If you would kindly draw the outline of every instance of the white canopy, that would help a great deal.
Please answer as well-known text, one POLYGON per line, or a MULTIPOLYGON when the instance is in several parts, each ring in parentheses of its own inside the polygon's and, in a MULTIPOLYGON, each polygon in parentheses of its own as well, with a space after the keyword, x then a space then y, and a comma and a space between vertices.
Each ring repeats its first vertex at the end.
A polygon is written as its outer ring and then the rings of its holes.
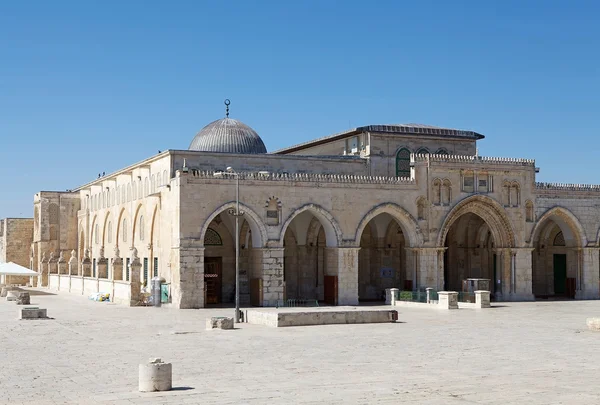
POLYGON ((24 276, 36 276, 40 274, 36 272, 19 265, 12 262, 7 263, 0 263, 0 275, 24 276))

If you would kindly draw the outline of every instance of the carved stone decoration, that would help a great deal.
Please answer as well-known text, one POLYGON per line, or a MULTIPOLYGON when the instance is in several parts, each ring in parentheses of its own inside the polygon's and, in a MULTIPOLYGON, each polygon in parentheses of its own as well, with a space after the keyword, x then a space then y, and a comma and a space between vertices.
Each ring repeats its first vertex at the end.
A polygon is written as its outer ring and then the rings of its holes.
POLYGON ((84 258, 89 260, 90 258, 90 249, 88 248, 87 247, 84 251, 84 258))
POLYGON ((266 221, 268 225, 273 226, 279 225, 280 219, 280 215, 282 207, 282 202, 277 197, 273 196, 267 200, 265 204, 266 212, 266 221))
POLYGON ((49 261, 51 262, 55 260, 54 253, 54 251, 51 251, 50 254, 49 261))
POLYGON ((46 260, 46 252, 43 252, 42 255, 41 261, 42 263, 46 262, 47 258, 46 260))
POLYGON ((99 250, 99 256, 100 258, 104 258, 105 257, 104 254, 104 246, 101 246, 99 250))
POLYGON ((131 260, 132 262, 139 259, 138 257, 138 253, 137 248, 133 247, 131 251, 131 260))
POLYGON ((59 256, 58 261, 59 263, 63 263, 65 262, 64 253, 62 250, 59 252, 59 256))
POLYGON ((119 246, 115 246, 114 251, 114 256, 115 258, 119 258, 120 256, 120 251, 118 247, 119 246))

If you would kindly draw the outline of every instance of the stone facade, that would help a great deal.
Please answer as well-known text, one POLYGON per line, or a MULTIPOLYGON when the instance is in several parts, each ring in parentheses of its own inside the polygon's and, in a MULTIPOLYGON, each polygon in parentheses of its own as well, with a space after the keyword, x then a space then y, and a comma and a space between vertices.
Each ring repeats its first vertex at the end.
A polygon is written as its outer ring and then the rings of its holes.
MULTIPOLYGON (((162 277, 167 285, 170 305, 180 308, 199 308, 213 304, 232 302, 235 294, 235 236, 236 186, 239 181, 241 219, 239 229, 240 269, 240 298, 243 304, 273 306, 286 299, 323 300, 344 306, 383 299, 386 288, 452 290, 459 291, 465 278, 490 278, 494 300, 528 300, 548 297, 599 298, 600 186, 537 184, 534 160, 477 156, 476 142, 484 136, 472 132, 411 125, 365 127, 272 153, 251 155, 213 152, 169 150, 91 182, 71 192, 40 192, 34 197, 33 268, 52 273, 59 257, 68 264, 64 273, 94 280, 109 280, 146 286, 154 275, 162 277), (230 166, 236 173, 215 176, 230 166), (133 249, 139 262, 130 266, 133 249), (73 253, 80 269, 73 271, 73 253)), ((127 297, 135 293, 137 285, 130 286, 127 297)))
MULTIPOLYGON (((0 221, 0 263, 5 263, 12 262, 30 269, 31 259, 30 255, 33 233, 33 220, 30 218, 5 218, 0 221)), ((9 283, 22 284, 29 282, 29 277, 8 276, 9 283)))

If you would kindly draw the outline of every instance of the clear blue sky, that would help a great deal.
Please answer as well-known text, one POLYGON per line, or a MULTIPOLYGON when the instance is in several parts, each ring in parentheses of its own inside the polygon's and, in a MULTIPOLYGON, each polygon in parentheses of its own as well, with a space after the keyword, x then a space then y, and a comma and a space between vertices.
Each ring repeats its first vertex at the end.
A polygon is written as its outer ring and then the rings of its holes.
POLYGON ((223 116, 223 98, 232 99, 232 116, 254 127, 271 150, 361 125, 412 122, 474 130, 488 136, 479 145, 481 155, 535 158, 540 169, 539 181, 600 183, 600 170, 596 170, 600 144, 600 2, 590 1, 269 1, 56 1, 0 1, 0 216, 31 216, 33 195, 36 191, 72 189, 97 177, 98 172, 111 172, 166 149, 186 149, 195 133, 207 123, 223 116))

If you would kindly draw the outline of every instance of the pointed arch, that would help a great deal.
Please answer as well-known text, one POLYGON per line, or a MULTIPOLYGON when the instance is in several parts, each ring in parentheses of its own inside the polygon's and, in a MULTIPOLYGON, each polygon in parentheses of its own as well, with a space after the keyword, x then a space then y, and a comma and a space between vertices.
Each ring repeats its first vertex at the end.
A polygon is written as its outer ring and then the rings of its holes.
POLYGON ((287 229, 295 217, 303 212, 308 211, 316 217, 321 223, 325 232, 327 246, 332 247, 339 246, 342 240, 342 231, 332 214, 331 214, 321 206, 314 204, 307 204, 292 212, 287 218, 282 227, 280 233, 279 242, 280 240, 280 246, 283 246, 284 237, 287 229))
POLYGON ((102 240, 101 246, 106 246, 108 238, 108 226, 110 222, 111 224, 111 212, 107 211, 104 218, 102 229, 102 235, 101 242, 102 240))
POLYGON ((393 217, 400 226, 403 233, 407 236, 408 245, 412 247, 423 245, 423 237, 417 221, 415 219, 408 211, 396 204, 392 203, 385 203, 375 207, 362 217, 355 234, 355 238, 354 242, 356 246, 360 246, 360 240, 363 232, 368 223, 374 218, 382 213, 386 213, 393 217))
MULTIPOLYGON (((244 212, 244 218, 248 223, 250 227, 252 236, 252 246, 255 248, 264 247, 268 239, 268 236, 266 228, 259 215, 249 207, 241 203, 240 204, 240 210, 244 212)), ((212 221, 219 215, 229 209, 236 209, 236 202, 232 201, 220 206, 210 215, 200 228, 199 236, 200 242, 203 245, 204 238, 207 230, 212 221)))
MULTIPOLYGON (((128 230, 123 228, 124 224, 123 220, 126 220, 128 216, 125 208, 122 208, 119 213, 116 225, 116 227, 115 246, 118 247, 121 240, 122 240, 125 244, 129 238, 125 237, 124 239, 123 237, 123 233, 124 231, 126 235, 128 231, 128 230)), ((125 228, 127 228, 128 224, 126 222, 125 224, 125 228)))
POLYGON ((456 220, 460 218, 465 214, 472 213, 478 216, 485 221, 492 233, 496 246, 500 248, 516 246, 516 236, 509 218, 500 204, 489 196, 475 195, 466 198, 457 203, 446 216, 438 234, 437 247, 444 247, 445 240, 449 230, 456 220))
POLYGON ((94 215, 93 220, 92 219, 89 235, 89 243, 86 245, 89 247, 93 246, 94 230, 97 220, 97 215, 94 215))
POLYGON ((539 219, 535 224, 531 232, 529 242, 529 247, 533 247, 536 240, 538 240, 543 230, 549 221, 555 222, 563 233, 564 238, 568 244, 580 247, 585 247, 588 243, 584 228, 583 227, 575 215, 568 209, 560 206, 556 206, 549 209, 541 215, 539 219))
POLYGON ((144 212, 143 208, 143 204, 139 203, 136 208, 135 211, 131 225, 130 225, 132 230, 131 232, 130 247, 134 247, 135 241, 136 236, 139 234, 139 223, 138 223, 140 216, 142 216, 144 212))

